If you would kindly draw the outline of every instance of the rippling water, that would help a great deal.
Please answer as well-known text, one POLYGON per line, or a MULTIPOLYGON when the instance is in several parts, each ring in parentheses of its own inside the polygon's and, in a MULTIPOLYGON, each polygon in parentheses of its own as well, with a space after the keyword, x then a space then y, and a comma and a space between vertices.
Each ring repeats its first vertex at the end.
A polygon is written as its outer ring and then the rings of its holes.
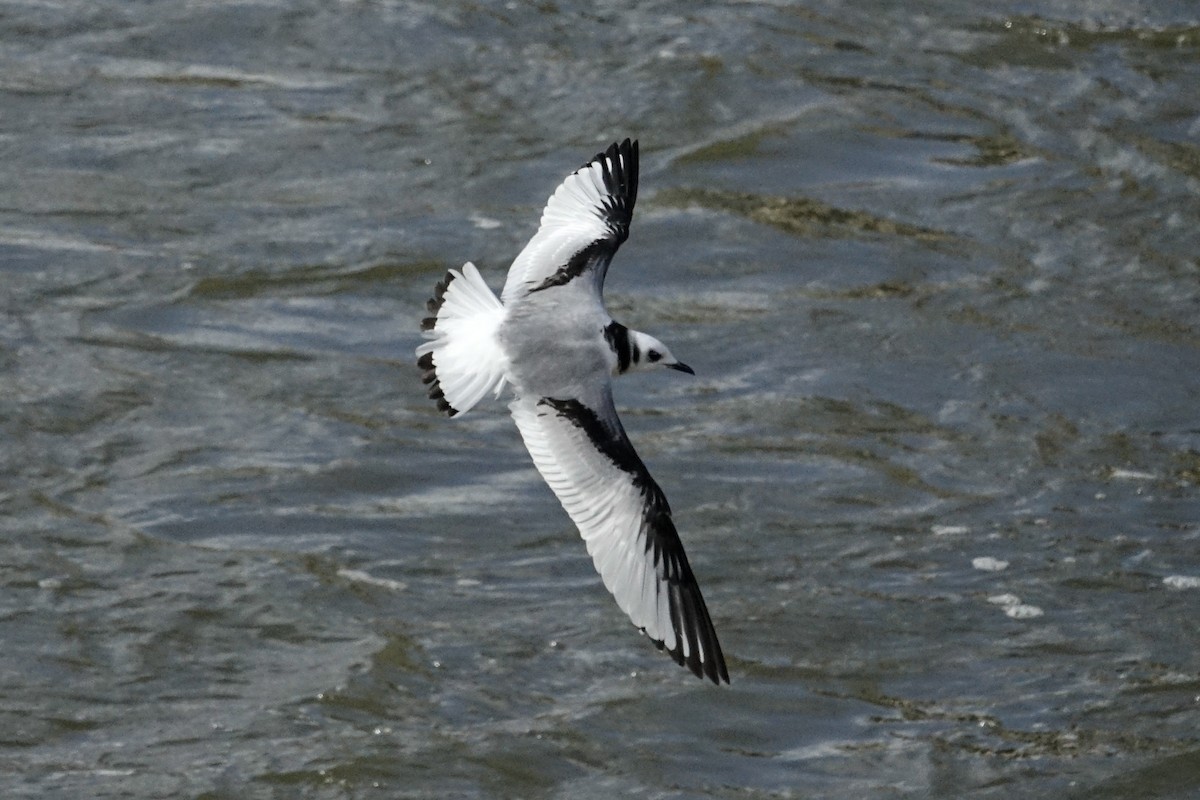
POLYGON ((1200 784, 1200 14, 1185 2, 665 3, 96 3, 0 4, 0 789, 11 798, 1194 797, 1200 784), (536 474, 501 403, 452 421, 436 415, 411 362, 424 301, 444 269, 473 259, 495 287, 564 173, 626 134, 642 140, 642 192, 632 234, 609 274, 608 304, 623 321, 660 336, 699 373, 622 379, 617 400, 632 438, 669 495, 730 661, 730 688, 699 683, 638 637, 603 589, 571 524, 536 474))

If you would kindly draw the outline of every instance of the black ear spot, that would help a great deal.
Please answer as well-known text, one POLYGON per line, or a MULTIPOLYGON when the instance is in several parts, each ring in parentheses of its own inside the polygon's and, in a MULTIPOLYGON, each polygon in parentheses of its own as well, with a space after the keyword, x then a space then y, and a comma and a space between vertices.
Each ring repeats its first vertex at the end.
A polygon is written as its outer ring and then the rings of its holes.
POLYGON ((657 362, 662 359, 662 354, 655 350, 652 349, 648 351, 647 360, 651 363, 657 362))

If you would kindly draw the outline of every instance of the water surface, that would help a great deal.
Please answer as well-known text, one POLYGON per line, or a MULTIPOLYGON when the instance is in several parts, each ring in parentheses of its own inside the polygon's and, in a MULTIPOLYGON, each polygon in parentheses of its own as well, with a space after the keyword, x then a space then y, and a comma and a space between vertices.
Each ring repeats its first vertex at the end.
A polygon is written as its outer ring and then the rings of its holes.
POLYGON ((1200 148, 1200 21, 1190 3, 751 3, 429 4, 421 2, 138 4, 101 0, 89 4, 9 3, 0 12, 0 783, 8 798, 1192 797, 1200 788, 1200 330, 1200 148), (699 683, 637 636, 603 589, 570 522, 537 476, 500 402, 452 421, 436 415, 411 362, 425 301, 443 271, 472 259, 496 288, 563 174, 624 135, 642 141, 641 195, 633 229, 609 275, 608 305, 624 322, 659 336, 699 374, 632 376, 616 390, 626 428, 669 497, 730 662, 730 688, 699 683))

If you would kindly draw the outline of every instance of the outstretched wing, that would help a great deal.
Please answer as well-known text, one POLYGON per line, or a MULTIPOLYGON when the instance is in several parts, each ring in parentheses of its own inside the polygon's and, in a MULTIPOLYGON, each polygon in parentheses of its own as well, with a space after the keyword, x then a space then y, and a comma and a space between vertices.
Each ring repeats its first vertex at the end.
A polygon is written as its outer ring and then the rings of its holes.
POLYGON ((529 294, 565 284, 584 275, 591 277, 597 291, 602 287, 607 267, 620 244, 626 239, 636 199, 638 179, 638 143, 625 138, 620 144, 615 143, 566 178, 549 199, 543 213, 538 231, 514 261, 510 268, 502 294, 504 304, 529 294))
POLYGON ((536 466, 579 529, 601 578, 623 611, 659 647, 698 676, 728 683, 728 674, 717 635, 673 522, 667 499, 634 450, 616 414, 608 381, 592 398, 517 397, 509 407, 536 466))

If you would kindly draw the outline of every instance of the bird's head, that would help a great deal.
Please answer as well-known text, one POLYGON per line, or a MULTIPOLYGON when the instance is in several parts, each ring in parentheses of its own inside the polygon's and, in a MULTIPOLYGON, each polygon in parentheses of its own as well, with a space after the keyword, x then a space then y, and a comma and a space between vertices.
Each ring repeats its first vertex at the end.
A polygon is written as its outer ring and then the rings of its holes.
POLYGON ((694 370, 674 357, 670 350, 661 341, 654 337, 639 331, 630 331, 630 341, 631 347, 629 371, 652 369, 658 367, 664 367, 695 375, 694 370))

